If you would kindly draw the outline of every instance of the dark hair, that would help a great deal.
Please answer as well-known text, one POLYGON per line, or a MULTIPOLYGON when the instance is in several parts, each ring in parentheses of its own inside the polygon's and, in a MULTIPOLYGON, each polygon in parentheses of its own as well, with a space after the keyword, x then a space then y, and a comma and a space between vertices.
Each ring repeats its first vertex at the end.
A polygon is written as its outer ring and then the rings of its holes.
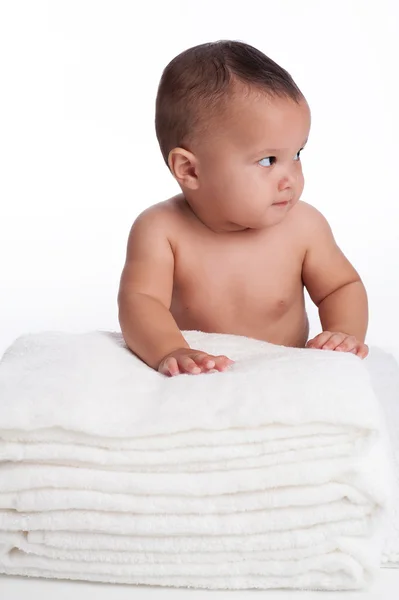
POLYGON ((184 147, 199 131, 205 120, 208 124, 215 115, 219 114, 227 99, 232 97, 234 90, 233 84, 237 80, 247 85, 249 89, 256 89, 267 94, 271 97, 286 97, 297 102, 302 99, 303 95, 288 72, 259 50, 243 42, 227 40, 221 40, 214 42, 201 44, 186 50, 175 57, 165 68, 160 79, 156 100, 155 128, 157 137, 163 157, 167 165, 170 150, 177 146, 184 147))

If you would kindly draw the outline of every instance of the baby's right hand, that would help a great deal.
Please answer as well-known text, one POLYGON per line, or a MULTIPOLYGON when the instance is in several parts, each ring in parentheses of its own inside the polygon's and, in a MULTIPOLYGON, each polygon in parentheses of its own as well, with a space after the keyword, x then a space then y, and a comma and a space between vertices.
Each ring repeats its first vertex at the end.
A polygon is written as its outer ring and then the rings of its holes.
POLYGON ((220 371, 226 370, 234 361, 222 355, 216 356, 205 353, 205 352, 189 348, 181 348, 173 351, 163 358, 158 367, 158 371, 163 374, 170 376, 187 373, 192 374, 199 374, 203 372, 207 372, 213 369, 220 371))

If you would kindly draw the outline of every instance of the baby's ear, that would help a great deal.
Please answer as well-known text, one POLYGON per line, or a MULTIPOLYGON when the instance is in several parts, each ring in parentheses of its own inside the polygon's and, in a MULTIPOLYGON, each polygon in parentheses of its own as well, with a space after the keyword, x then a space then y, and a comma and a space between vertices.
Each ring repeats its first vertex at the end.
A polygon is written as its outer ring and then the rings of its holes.
POLYGON ((194 154, 180 147, 176 147, 169 152, 168 159, 168 165, 173 175, 180 185, 193 190, 199 188, 198 173, 198 169, 197 160, 194 154))

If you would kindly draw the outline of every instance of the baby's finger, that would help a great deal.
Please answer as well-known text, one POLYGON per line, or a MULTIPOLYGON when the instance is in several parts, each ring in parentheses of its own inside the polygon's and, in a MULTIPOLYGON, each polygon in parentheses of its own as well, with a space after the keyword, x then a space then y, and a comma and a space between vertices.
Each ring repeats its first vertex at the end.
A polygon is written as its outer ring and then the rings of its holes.
POLYGON ((339 345, 345 340, 347 336, 345 334, 339 333, 334 333, 329 339, 323 346, 322 349, 329 350, 335 350, 337 347, 339 345))
POLYGON ((369 347, 365 344, 361 344, 359 348, 358 347, 357 356, 358 356, 363 359, 366 358, 369 353, 369 347))
POLYGON ((330 338, 333 335, 332 332, 326 331, 324 331, 311 340, 310 339, 306 345, 308 348, 312 348, 321 349, 323 346, 330 338))
POLYGON ((219 355, 213 357, 215 361, 215 366, 214 368, 220 371, 223 371, 227 369, 230 365, 234 363, 234 361, 223 355, 219 355))
POLYGON ((169 357, 171 358, 168 358, 160 365, 159 370, 162 374, 173 376, 177 375, 180 373, 177 361, 174 357, 169 357))
POLYGON ((347 336, 335 349, 338 351, 348 352, 352 352, 352 351, 357 349, 359 343, 355 336, 347 336))
POLYGON ((184 373, 185 372, 193 374, 197 374, 201 373, 201 369, 196 363, 196 362, 189 357, 187 356, 183 356, 178 358, 178 364, 184 373))
POLYGON ((215 362, 214 357, 211 356, 204 353, 199 353, 192 356, 193 359, 197 364, 199 366, 204 370, 209 370, 215 368, 215 362))

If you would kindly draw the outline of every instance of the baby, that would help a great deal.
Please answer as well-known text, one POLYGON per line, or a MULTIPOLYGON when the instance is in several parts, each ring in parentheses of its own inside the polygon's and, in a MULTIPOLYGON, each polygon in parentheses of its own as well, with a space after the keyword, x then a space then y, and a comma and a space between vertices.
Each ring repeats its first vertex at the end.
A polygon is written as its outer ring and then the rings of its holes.
POLYGON ((165 161, 182 192, 143 211, 131 226, 118 296, 119 320, 123 336, 129 348, 149 366, 170 377, 182 373, 197 374, 214 370, 223 371, 233 362, 229 357, 208 355, 199 348, 190 348, 180 330, 190 330, 241 335, 280 345, 351 352, 364 359, 369 349, 364 343, 368 322, 368 304, 366 291, 358 273, 337 245, 327 221, 317 209, 300 199, 304 186, 300 154, 308 139, 311 120, 309 105, 289 73, 257 49, 242 42, 220 41, 190 48, 173 59, 162 73, 156 101, 156 134, 165 161), (305 307, 304 286, 318 309, 323 332, 308 341, 309 325, 305 307))

